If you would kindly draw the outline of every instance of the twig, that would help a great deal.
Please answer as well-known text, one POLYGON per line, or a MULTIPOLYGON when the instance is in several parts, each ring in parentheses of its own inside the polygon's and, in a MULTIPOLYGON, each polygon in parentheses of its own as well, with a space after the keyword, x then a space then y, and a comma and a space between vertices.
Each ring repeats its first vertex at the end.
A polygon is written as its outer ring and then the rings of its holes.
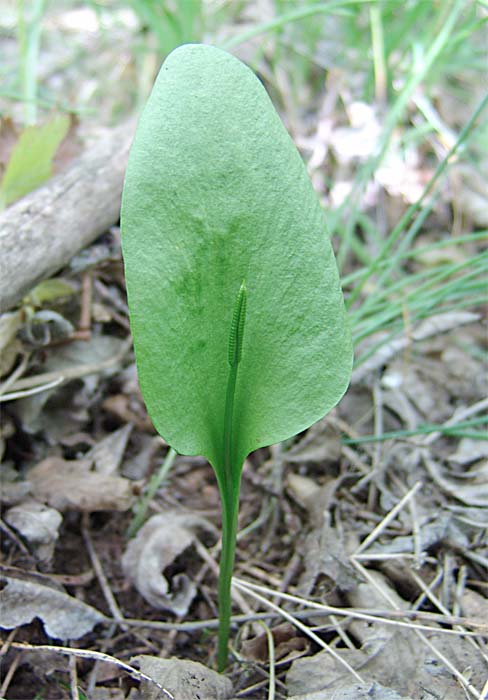
POLYGON ((406 503, 412 498, 422 485, 422 482, 418 481, 390 511, 365 539, 359 546, 352 556, 354 557, 365 550, 372 544, 391 521, 395 518, 399 511, 402 510, 406 503))
POLYGON ((123 624, 124 618, 116 601, 104 572, 102 565, 93 545, 88 526, 88 520, 89 516, 86 512, 83 517, 82 530, 82 534, 92 565, 97 577, 104 596, 111 613, 115 619, 124 629, 123 624))
MULTIPOLYGON (((456 678, 464 689, 470 692, 472 696, 479 700, 481 696, 478 690, 465 679, 463 675, 435 646, 417 627, 412 626, 414 632, 421 640, 437 657, 449 670, 456 678)), ((366 580, 376 589, 381 596, 383 596, 394 609, 399 609, 396 601, 391 598, 386 591, 379 586, 376 581, 362 565, 351 556, 352 563, 366 580)))
POLYGON ((176 700, 175 697, 158 682, 141 671, 116 658, 104 653, 91 650, 75 649, 74 648, 51 645, 33 645, 23 642, 13 642, 12 646, 23 651, 32 651, 36 652, 41 651, 55 652, 64 655, 100 661, 113 664, 127 673, 132 677, 139 681, 144 681, 152 684, 158 688, 169 700, 176 700))
POLYGON ((362 683, 363 679, 350 665, 347 661, 340 656, 332 647, 327 644, 316 634, 296 617, 286 611, 254 591, 255 586, 250 585, 246 582, 233 578, 233 584, 262 604, 276 611, 279 615, 283 617, 300 630, 322 648, 328 652, 337 662, 343 666, 354 676, 356 680, 362 683))
POLYGON ((70 688, 71 696, 71 700, 80 700, 78 689, 78 681, 76 663, 76 656, 70 656, 68 662, 69 666, 70 688))
MULTIPOLYGON (((436 615, 431 613, 423 613, 416 610, 367 611, 355 608, 339 608, 308 600, 302 597, 273 590, 261 585, 235 579, 239 583, 250 589, 265 593, 311 609, 308 614, 310 615, 313 610, 322 611, 323 615, 335 615, 384 624, 395 625, 408 628, 459 636, 459 631, 446 629, 441 627, 435 628, 425 625, 420 625, 405 622, 400 619, 410 617, 428 620, 436 623, 447 624, 463 624, 474 629, 478 629, 480 633, 488 633, 488 623, 474 621, 461 618, 456 618, 436 615)), ((300 611, 300 614, 295 614, 296 617, 306 617, 305 611, 300 611)), ((477 633, 464 633, 475 637, 477 633)))
POLYGON ((0 385, 0 396, 4 395, 9 388, 23 375, 27 368, 30 355, 29 353, 23 353, 22 358, 19 364, 6 380, 0 385))
POLYGON ((275 668, 275 649, 273 635, 268 625, 263 621, 258 622, 262 627, 266 635, 268 647, 269 669, 269 681, 268 700, 274 700, 275 698, 276 685, 275 668))
MULTIPOLYGON (((6 674, 4 680, 0 689, 0 696, 2 699, 5 695, 11 682, 14 675, 20 663, 23 653, 21 650, 15 657, 10 666, 6 674)), ((12 643, 11 646, 16 646, 17 643, 12 643)))
POLYGON ((118 364, 125 356, 132 346, 132 338, 128 337, 123 344, 119 352, 113 356, 105 360, 95 363, 78 365, 64 369, 62 372, 46 372, 19 380, 12 388, 17 391, 39 386, 57 380, 61 377, 62 381, 66 381, 98 373, 118 364))
MULTIPOLYGON (((426 587, 424 583, 420 577, 413 571, 410 572, 417 584, 425 594, 432 604, 436 606, 444 615, 449 616, 450 614, 449 610, 445 607, 439 599, 433 592, 432 587, 426 587)), ((472 637, 468 637, 469 642, 479 653, 480 651, 479 645, 476 642, 472 637)), ((462 626, 458 624, 454 626, 462 633, 466 632, 465 631, 462 626)))
POLYGON ((7 393, 0 395, 0 403, 20 399, 49 390, 58 386, 65 380, 65 376, 61 375, 55 379, 45 384, 21 391, 12 392, 7 394, 7 393))
POLYGON ((0 517, 0 529, 4 531, 13 541, 18 547, 22 553, 28 556, 32 556, 28 549, 12 528, 0 517))

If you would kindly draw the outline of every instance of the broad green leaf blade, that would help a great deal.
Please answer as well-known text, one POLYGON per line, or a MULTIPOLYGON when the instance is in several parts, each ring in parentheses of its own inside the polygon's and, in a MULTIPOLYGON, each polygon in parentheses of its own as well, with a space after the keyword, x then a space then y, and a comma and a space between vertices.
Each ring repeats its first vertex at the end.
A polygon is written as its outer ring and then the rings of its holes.
POLYGON ((224 51, 205 45, 186 45, 175 50, 165 61, 141 118, 127 167, 122 209, 122 237, 132 328, 141 387, 149 413, 159 433, 181 454, 203 454, 217 470, 222 467, 224 413, 229 372, 229 338, 236 299, 244 279, 247 292, 247 306, 233 410, 233 462, 239 465, 252 450, 286 439, 316 422, 339 401, 348 384, 352 362, 352 348, 334 256, 326 234, 323 213, 300 157, 259 80, 244 64, 224 51))
POLYGON ((30 126, 23 130, 18 141, 14 147, 0 185, 0 210, 38 187, 52 175, 52 168, 53 160, 61 143, 66 136, 70 125, 70 118, 65 115, 58 115, 41 125, 30 126))

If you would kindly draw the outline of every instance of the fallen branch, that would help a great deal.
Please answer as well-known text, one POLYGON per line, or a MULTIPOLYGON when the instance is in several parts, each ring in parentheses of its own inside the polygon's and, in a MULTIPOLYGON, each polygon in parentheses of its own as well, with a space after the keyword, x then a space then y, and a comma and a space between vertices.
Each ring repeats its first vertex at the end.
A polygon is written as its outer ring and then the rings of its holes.
POLYGON ((123 181, 129 150, 135 129, 135 121, 131 120, 123 125, 107 131, 106 135, 91 146, 65 171, 52 178, 45 184, 0 213, 0 258, 2 262, 0 280, 0 309, 4 311, 16 304, 40 281, 50 276, 69 262, 74 254, 89 244, 118 220, 123 181))

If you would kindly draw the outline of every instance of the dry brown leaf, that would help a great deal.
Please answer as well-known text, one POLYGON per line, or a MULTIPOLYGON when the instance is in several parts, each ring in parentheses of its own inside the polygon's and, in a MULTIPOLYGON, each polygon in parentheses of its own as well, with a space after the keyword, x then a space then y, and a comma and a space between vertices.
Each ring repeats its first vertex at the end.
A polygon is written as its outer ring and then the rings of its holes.
POLYGON ((42 620, 46 634, 50 637, 58 639, 78 639, 92 630, 96 624, 106 621, 106 617, 96 609, 68 595, 59 587, 53 585, 52 581, 39 575, 31 576, 25 575, 21 578, 6 575, 1 577, 7 584, 3 589, 0 601, 0 628, 11 629, 29 623, 36 617, 42 620))
MULTIPOLYGON (((234 694, 231 680, 197 662, 175 658, 167 659, 146 655, 140 655, 130 659, 130 663, 164 687, 177 700, 227 700, 234 694)), ((147 683, 143 682, 139 691, 130 694, 130 700, 167 700, 168 696, 147 683)))
POLYGON ((298 504, 307 510, 310 510, 319 499, 322 489, 320 485, 314 479, 291 471, 287 478, 286 484, 288 493, 298 504))
POLYGON ((341 446, 340 435, 336 428, 332 426, 327 419, 323 419, 311 427, 300 441, 289 450, 284 453, 284 458, 286 462, 315 462, 328 463, 335 462, 340 458, 341 452, 341 446))
POLYGON ((137 427, 141 432, 155 433, 155 430, 149 418, 143 409, 142 401, 138 402, 134 401, 132 397, 127 396, 123 394, 117 394, 106 398, 102 405, 103 409, 112 414, 124 422, 131 423, 137 427))
MULTIPOLYGON (((306 638, 302 636, 292 624, 286 622, 277 626, 270 630, 273 638, 275 657, 277 661, 287 658, 288 661, 297 656, 301 655, 309 649, 309 644, 306 638)), ((244 659, 266 663, 269 658, 268 638, 267 633, 263 632, 249 640, 245 640, 241 645, 240 654, 244 659)))
POLYGON ((35 497, 62 512, 69 510, 77 510, 85 512, 108 510, 125 511, 133 504, 136 485, 123 477, 106 476, 90 470, 92 460, 77 460, 67 461, 58 457, 48 457, 28 472, 28 478, 32 485, 32 490, 35 497))
MULTIPOLYGON (((395 605, 396 609, 405 609, 409 606, 406 601, 401 598, 385 576, 380 572, 372 570, 369 574, 373 582, 365 581, 360 583, 348 593, 348 601, 352 607, 360 609, 374 609, 381 610, 390 607, 389 600, 395 605)), ((388 626, 372 626, 369 621, 353 620, 348 627, 363 646, 368 643, 370 650, 373 645, 382 645, 389 640, 396 632, 395 628, 388 626)))
POLYGON ((108 435, 100 441, 85 455, 85 459, 92 459, 95 465, 95 469, 98 473, 106 475, 113 475, 118 471, 133 427, 129 422, 121 428, 108 435))
POLYGON ((78 117, 74 114, 69 114, 70 125, 67 133, 57 150, 53 160, 53 165, 54 173, 56 174, 63 171, 70 163, 82 153, 83 149, 83 145, 78 133, 79 121, 78 117))
MULTIPOLYGON (((294 661, 286 677, 287 687, 293 700, 349 700, 353 698, 384 698, 405 700, 432 697, 450 699, 467 697, 458 681, 437 655, 412 632, 397 628, 388 640, 384 639, 384 644, 369 644, 361 650, 344 648, 337 650, 342 658, 350 664, 361 676, 370 694, 349 695, 342 692, 352 687, 346 670, 325 650, 313 656, 294 661), (429 693, 424 695, 427 688, 429 693)), ((429 641, 466 679, 474 688, 481 689, 486 678, 487 668, 482 653, 471 645, 467 639, 450 637, 435 633, 429 635, 429 641)), ((372 642, 376 631, 378 638, 383 637, 381 625, 372 624, 370 636, 372 642)), ((358 691, 364 687, 353 685, 358 691)))
POLYGON ((488 599, 475 591, 467 588, 463 592, 461 599, 461 606, 463 615, 474 620, 488 621, 488 599))
POLYGON ((49 562, 52 558, 59 533, 59 528, 62 522, 62 516, 56 509, 48 507, 36 501, 30 500, 10 508, 5 514, 5 521, 19 532, 33 548, 38 558, 44 562, 49 562))
MULTIPOLYGON (((349 550, 352 543, 346 540, 343 532, 333 525, 326 505, 322 509, 322 524, 316 527, 307 535, 302 548, 304 570, 300 578, 299 589, 302 595, 309 596, 319 583, 322 591, 330 593, 338 588, 343 591, 353 589, 357 582, 357 575, 349 560, 349 550)), ((326 499, 322 503, 326 503, 326 499)))
POLYGON ((172 592, 163 572, 186 549, 195 541, 197 529, 202 529, 217 534, 215 527, 203 517, 177 511, 168 511, 162 514, 152 516, 145 524, 134 539, 129 542, 122 559, 122 563, 125 574, 148 603, 157 609, 168 610, 178 615, 185 615, 196 593, 196 585, 184 574, 176 575, 172 581, 172 592))

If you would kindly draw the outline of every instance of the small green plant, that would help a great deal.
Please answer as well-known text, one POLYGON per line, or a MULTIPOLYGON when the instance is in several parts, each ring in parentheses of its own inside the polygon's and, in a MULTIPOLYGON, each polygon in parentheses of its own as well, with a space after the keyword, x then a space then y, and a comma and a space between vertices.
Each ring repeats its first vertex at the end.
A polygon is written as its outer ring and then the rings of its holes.
POLYGON ((158 431, 179 454, 204 455, 213 466, 221 495, 223 528, 219 586, 219 617, 218 668, 223 671, 227 662, 231 610, 230 587, 234 561, 241 473, 244 460, 251 451, 289 438, 319 420, 338 402, 348 385, 352 363, 352 347, 334 255, 325 233, 323 213, 302 161, 259 80, 243 63, 220 49, 197 44, 179 47, 166 59, 141 118, 128 163, 122 203, 122 237, 131 321, 140 385, 150 415, 158 431))

